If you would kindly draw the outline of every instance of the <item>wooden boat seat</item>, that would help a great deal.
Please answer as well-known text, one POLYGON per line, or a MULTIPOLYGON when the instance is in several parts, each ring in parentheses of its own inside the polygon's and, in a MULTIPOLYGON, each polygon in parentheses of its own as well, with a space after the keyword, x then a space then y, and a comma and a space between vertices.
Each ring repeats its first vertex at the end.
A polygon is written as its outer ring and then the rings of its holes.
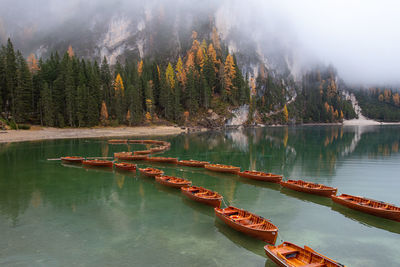
POLYGON ((260 223, 247 225, 247 227, 253 227, 251 228, 256 227, 263 225, 265 223, 263 222, 260 223))
POLYGON ((228 211, 223 211, 223 214, 227 215, 231 215, 236 214, 239 212, 235 210, 226 210, 228 211))
POLYGON ((297 253, 300 251, 296 249, 291 247, 285 246, 287 247, 284 247, 276 249, 276 252, 282 254, 280 255, 285 255, 293 253, 297 253))
POLYGON ((309 264, 301 266, 304 267, 324 267, 327 265, 323 263, 311 263, 309 264))
POLYGON ((253 216, 251 215, 250 215, 246 217, 235 218, 234 220, 237 221, 248 220, 253 216))

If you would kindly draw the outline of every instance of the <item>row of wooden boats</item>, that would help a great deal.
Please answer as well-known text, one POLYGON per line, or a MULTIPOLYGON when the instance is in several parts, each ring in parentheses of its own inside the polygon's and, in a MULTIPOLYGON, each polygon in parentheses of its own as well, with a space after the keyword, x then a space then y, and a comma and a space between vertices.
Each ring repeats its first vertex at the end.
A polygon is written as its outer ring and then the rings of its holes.
POLYGON ((116 163, 112 161, 107 160, 95 159, 86 159, 86 160, 82 157, 62 157, 61 160, 66 163, 82 164, 87 166, 100 167, 108 167, 112 168, 114 166, 118 169, 130 171, 135 171, 137 167, 137 165, 135 164, 122 162, 116 163))
POLYGON ((318 253, 306 246, 303 248, 289 242, 284 242, 280 245, 274 246, 278 236, 278 227, 268 220, 260 216, 245 210, 233 206, 229 206, 225 208, 220 208, 221 202, 223 198, 219 193, 203 188, 204 187, 191 186, 191 181, 179 178, 163 175, 163 171, 153 168, 138 169, 144 175, 154 177, 158 183, 171 187, 180 188, 182 193, 190 199, 212 206, 213 206, 216 217, 232 228, 245 234, 262 240, 270 244, 264 247, 267 256, 280 266, 293 267, 302 266, 325 267, 338 267, 343 265, 325 256, 318 253))
MULTIPOLYGON (((307 246, 301 247, 289 242, 283 242, 282 244, 275 246, 278 233, 278 228, 267 219, 247 211, 231 206, 224 208, 220 208, 223 197, 219 194, 208 189, 192 185, 191 181, 175 177, 164 175, 164 171, 153 168, 138 169, 142 175, 156 178, 155 181, 163 185, 175 188, 180 188, 181 192, 190 199, 209 205, 214 207, 215 216, 234 229, 262 240, 270 244, 265 246, 264 249, 267 256, 280 266, 309 266, 318 267, 345 266, 327 257, 316 252, 307 246)), ((113 155, 120 160, 146 160, 150 162, 172 163, 184 166, 197 167, 203 167, 211 171, 237 174, 242 177, 262 181, 278 183, 283 187, 293 190, 305 193, 309 193, 331 198, 336 203, 355 209, 375 215, 394 220, 400 221, 400 208, 394 205, 370 199, 344 194, 337 196, 337 188, 327 186, 300 180, 291 180, 283 181, 282 176, 258 171, 241 171, 240 167, 218 164, 211 164, 205 161, 185 160, 180 161, 176 158, 162 157, 149 157, 148 150, 142 153, 123 152, 113 155), (132 158, 136 156, 142 158, 132 158)), ((71 162, 80 160, 71 157, 71 162)), ((82 163, 86 161, 82 158, 82 163)))
POLYGON ((180 178, 169 176, 164 175, 164 172, 161 170, 153 168, 139 168, 139 172, 143 175, 149 177, 154 177, 157 182, 163 185, 175 188, 180 188, 183 194, 189 198, 196 201, 215 207, 220 207, 223 197, 218 193, 205 188, 196 186, 192 186, 192 182, 188 180, 180 178))
MULTIPOLYGON (((332 198, 333 201, 337 203, 356 210, 377 216, 397 221, 400 221, 400 207, 387 203, 362 197, 345 194, 336 197, 337 188, 332 187, 321 184, 314 183, 301 180, 292 180, 282 181, 282 176, 269 173, 254 171, 246 171, 240 172, 240 168, 227 165, 215 164, 209 164, 209 162, 192 160, 180 161, 176 158, 166 157, 149 157, 142 155, 134 155, 130 152, 120 152, 115 155, 118 159, 125 160, 146 160, 152 162, 156 162, 178 164, 186 166, 199 167, 203 167, 209 170, 230 173, 236 173, 241 177, 263 181, 279 183, 283 187, 300 192, 318 195, 332 198)), ((61 159, 67 162, 79 162, 85 165, 111 167, 112 167, 114 162, 102 160, 86 160, 82 157, 65 157, 61 159)), ((126 164, 115 165, 117 168, 124 169, 133 168, 126 164)))
MULTIPOLYGON (((139 169, 140 173, 146 176, 153 177, 159 183, 171 187, 180 188, 182 193, 190 199, 215 207, 214 209, 216 216, 229 226, 236 230, 257 238, 262 240, 270 244, 274 245, 278 235, 278 228, 268 220, 262 217, 244 210, 232 206, 222 209, 220 207, 223 197, 219 194, 208 189, 191 185, 191 181, 175 177, 166 176, 162 170, 151 168, 139 169)), ((277 246, 275 251, 275 246, 265 246, 266 253, 270 258, 281 266, 303 266, 291 264, 303 262, 303 265, 316 262, 319 256, 319 263, 323 261, 329 262, 331 260, 319 254, 309 259, 305 259, 303 250, 299 249, 290 255, 278 249, 283 246, 288 247, 289 241, 277 246)), ((340 265, 314 265, 317 266, 342 266, 340 265)), ((129 163, 120 163, 127 166, 132 165, 129 163)), ((107 161, 96 160, 98 163, 107 161)))

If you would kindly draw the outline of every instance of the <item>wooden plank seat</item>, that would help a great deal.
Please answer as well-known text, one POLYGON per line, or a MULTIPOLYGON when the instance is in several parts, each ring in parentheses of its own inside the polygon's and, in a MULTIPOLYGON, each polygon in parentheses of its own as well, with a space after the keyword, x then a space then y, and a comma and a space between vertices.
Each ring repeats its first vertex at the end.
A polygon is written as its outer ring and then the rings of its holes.
POLYGON ((276 250, 276 252, 282 254, 280 255, 285 255, 293 253, 299 253, 299 250, 296 249, 292 247, 286 246, 287 247, 283 247, 276 250))
POLYGON ((309 264, 301 266, 304 267, 324 267, 327 265, 323 263, 311 263, 309 264))
POLYGON ((243 217, 232 218, 233 220, 238 221, 244 220, 248 220, 252 217, 250 214, 249 216, 243 217))
POLYGON ((256 227, 260 226, 264 224, 264 222, 260 222, 262 223, 250 224, 246 226, 248 227, 256 227))

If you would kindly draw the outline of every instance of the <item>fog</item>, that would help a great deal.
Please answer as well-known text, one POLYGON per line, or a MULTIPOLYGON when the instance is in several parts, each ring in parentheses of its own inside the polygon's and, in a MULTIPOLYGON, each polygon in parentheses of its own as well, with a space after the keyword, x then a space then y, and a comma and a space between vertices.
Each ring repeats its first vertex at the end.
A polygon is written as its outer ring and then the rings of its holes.
MULTIPOLYGON (((258 0, 240 1, 236 0, 206 1, 179 0, 175 1, 139 1, 121 0, 117 1, 77 0, 0 0, 0 41, 8 37, 16 38, 16 32, 23 30, 26 35, 53 30, 67 21, 76 18, 90 17, 96 15, 123 12, 138 15, 143 8, 162 6, 170 12, 178 9, 204 15, 207 20, 207 14, 222 15, 223 25, 226 29, 237 28, 244 38, 252 38, 264 51, 281 51, 290 50, 300 62, 303 69, 317 62, 334 65, 341 77, 350 84, 383 85, 400 85, 400 55, 398 47, 400 40, 400 17, 397 13, 400 9, 400 2, 393 0, 380 1, 376 0, 327 0, 323 1, 315 0, 275 0, 258 0)), ((223 26, 220 32, 224 35, 223 26)))

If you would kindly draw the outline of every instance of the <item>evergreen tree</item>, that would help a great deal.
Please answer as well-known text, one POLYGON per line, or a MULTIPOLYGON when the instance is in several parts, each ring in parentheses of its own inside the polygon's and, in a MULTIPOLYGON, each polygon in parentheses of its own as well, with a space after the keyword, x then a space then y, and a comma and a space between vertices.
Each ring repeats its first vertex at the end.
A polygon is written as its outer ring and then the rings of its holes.
POLYGON ((65 89, 65 96, 66 112, 68 125, 71 127, 75 127, 76 108, 75 104, 76 100, 76 88, 74 79, 73 66, 73 62, 68 56, 66 59, 64 71, 65 89))
POLYGON ((81 127, 86 126, 86 115, 88 110, 87 109, 88 105, 87 92, 86 86, 84 84, 80 84, 77 88, 77 113, 78 127, 81 127))
POLYGON ((30 116, 33 110, 32 103, 32 89, 33 87, 31 75, 27 64, 21 53, 18 50, 17 55, 18 72, 17 81, 17 85, 15 91, 15 118, 16 122, 21 122, 19 123, 25 122, 30 120, 29 116, 30 116))
POLYGON ((5 50, 4 46, 1 46, 0 49, 0 114, 3 110, 4 112, 5 102, 6 98, 7 100, 7 93, 6 95, 7 90, 6 73, 6 64, 5 60, 6 56, 5 54, 5 50))
POLYGON ((128 87, 127 91, 131 92, 131 97, 130 95, 131 101, 130 108, 129 108, 131 112, 131 119, 134 125, 135 124, 136 125, 140 123, 142 119, 142 110, 143 112, 142 104, 142 100, 139 92, 139 88, 135 87, 132 85, 128 85, 128 87))
POLYGON ((54 115, 53 111, 52 94, 51 90, 46 82, 45 84, 44 82, 43 88, 40 93, 41 111, 42 117, 41 115, 42 121, 42 125, 50 126, 54 126, 54 115))
POLYGON ((7 105, 6 109, 6 113, 7 115, 10 111, 14 119, 15 117, 15 92, 17 84, 17 65, 15 53, 13 46, 13 45, 10 39, 9 38, 7 42, 6 53, 6 93, 5 93, 7 101, 6 104, 7 105))
POLYGON ((113 97, 112 86, 112 77, 111 73, 106 57, 104 57, 101 66, 100 70, 101 86, 101 90, 103 94, 103 98, 105 102, 108 107, 111 107, 112 97, 113 97))

